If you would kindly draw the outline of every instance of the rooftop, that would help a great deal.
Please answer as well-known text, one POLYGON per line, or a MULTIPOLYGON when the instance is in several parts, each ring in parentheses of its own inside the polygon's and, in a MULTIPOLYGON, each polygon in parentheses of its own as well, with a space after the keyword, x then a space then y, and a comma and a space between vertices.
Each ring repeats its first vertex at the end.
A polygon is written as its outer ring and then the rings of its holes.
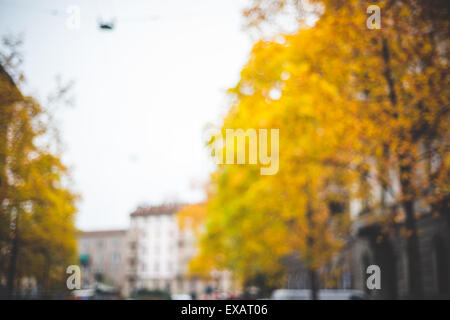
POLYGON ((131 217, 143 216, 156 215, 166 215, 173 214, 177 213, 182 206, 179 204, 165 204, 161 205, 155 206, 142 207, 138 207, 135 211, 130 214, 131 217))
POLYGON ((81 236, 111 236, 124 234, 128 231, 125 229, 116 229, 114 230, 106 230, 86 231, 82 231, 78 232, 78 235, 81 236))

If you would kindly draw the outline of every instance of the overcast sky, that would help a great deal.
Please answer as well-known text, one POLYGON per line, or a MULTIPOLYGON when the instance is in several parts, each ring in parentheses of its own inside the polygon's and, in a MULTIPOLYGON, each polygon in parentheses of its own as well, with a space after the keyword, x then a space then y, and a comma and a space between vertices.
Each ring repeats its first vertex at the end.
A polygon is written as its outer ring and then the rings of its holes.
POLYGON ((25 42, 23 49, 24 59, 23 69, 27 78, 26 93, 43 98, 55 87, 55 75, 61 75, 63 79, 76 81, 72 93, 75 99, 75 106, 62 113, 59 122, 65 146, 64 161, 72 170, 75 190, 82 195, 76 226, 85 230, 127 227, 130 213, 141 203, 155 204, 174 200, 193 202, 203 200, 204 194, 199 185, 206 181, 213 166, 204 146, 203 131, 208 122, 216 123, 228 108, 225 90, 238 82, 240 70, 248 58, 251 47, 251 38, 243 30, 242 10, 248 0, 90 0, 86 1, 0 0, 0 35, 23 33, 25 42), (74 5, 80 8, 80 29, 67 28, 67 8, 74 5), (98 19, 106 21, 115 16, 115 29, 111 32, 98 30, 98 19))

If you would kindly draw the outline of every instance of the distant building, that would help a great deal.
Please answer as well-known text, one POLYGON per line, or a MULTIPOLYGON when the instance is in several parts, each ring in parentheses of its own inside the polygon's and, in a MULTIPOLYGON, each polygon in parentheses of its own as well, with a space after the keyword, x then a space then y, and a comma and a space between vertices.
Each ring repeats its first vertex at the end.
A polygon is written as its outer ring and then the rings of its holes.
POLYGON ((97 282, 107 284, 116 287, 122 294, 126 294, 126 276, 125 272, 127 252, 127 230, 107 230, 103 231, 99 231, 81 232, 77 235, 79 256, 82 269, 82 287, 85 288, 91 286, 97 282))
POLYGON ((227 291, 230 283, 228 273, 215 273, 216 279, 212 278, 211 283, 206 283, 200 278, 188 276, 188 263, 196 255, 196 239, 193 231, 189 229, 179 229, 176 213, 180 210, 180 205, 162 205, 149 207, 140 207, 130 215, 129 246, 129 262, 127 270, 128 285, 133 290, 143 289, 154 290, 163 290, 173 294, 190 294, 198 297, 208 291, 227 291))
POLYGON ((205 294, 229 292, 233 283, 230 272, 222 271, 213 271, 207 280, 187 274, 190 260, 197 254, 197 240, 193 231, 189 228, 180 229, 177 219, 177 213, 181 207, 180 205, 159 205, 161 206, 141 207, 130 214, 130 228, 126 230, 112 230, 81 232, 77 235, 79 256, 82 269, 82 287, 87 288, 99 283, 112 286, 118 289, 123 297, 128 297, 140 289, 165 291, 170 294, 190 294, 197 298, 201 298, 205 294))

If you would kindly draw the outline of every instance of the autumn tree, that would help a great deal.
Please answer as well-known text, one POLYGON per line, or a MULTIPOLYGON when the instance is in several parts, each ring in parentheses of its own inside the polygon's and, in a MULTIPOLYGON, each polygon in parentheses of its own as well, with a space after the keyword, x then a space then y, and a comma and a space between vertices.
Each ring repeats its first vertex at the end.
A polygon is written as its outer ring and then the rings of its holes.
POLYGON ((299 23, 296 32, 275 34, 255 44, 237 86, 229 91, 234 100, 221 128, 222 133, 228 128, 280 128, 280 170, 275 176, 260 176, 257 166, 241 165, 220 165, 211 179, 201 257, 212 260, 219 266, 233 270, 246 279, 264 271, 276 277, 283 269, 279 258, 293 251, 298 253, 310 269, 313 299, 315 295, 316 271, 327 262, 342 244, 349 223, 348 204, 350 199, 361 198, 364 206, 383 213, 381 219, 388 224, 404 220, 411 291, 412 296, 420 298, 422 288, 416 217, 416 204, 422 202, 436 214, 448 214, 449 185, 448 154, 449 101, 448 82, 448 10, 444 1, 378 1, 381 12, 381 29, 367 29, 367 3, 353 0, 347 1, 330 0, 302 2, 283 0, 255 1, 245 13, 251 27, 273 27, 287 15, 294 15, 299 23), (388 203, 399 203, 403 210, 387 211, 388 203), (381 188, 380 196, 373 190, 375 185, 381 188))
MULTIPOLYGON (((261 41, 254 46, 248 63, 241 73, 241 81, 229 92, 235 101, 222 126, 222 132, 229 128, 241 129, 260 128, 276 128, 280 130, 280 169, 276 175, 262 176, 258 166, 246 165, 220 165, 212 177, 207 209, 206 232, 202 240, 202 261, 214 259, 217 266, 235 271, 241 278, 242 282, 265 275, 274 287, 281 285, 285 268, 281 261, 283 257, 294 253, 306 263, 314 288, 318 287, 317 271, 328 262, 343 243, 348 225, 348 199, 350 195, 351 172, 342 169, 341 163, 346 163, 346 153, 338 151, 348 148, 349 144, 342 144, 347 138, 344 113, 328 109, 329 105, 340 103, 340 96, 335 86, 315 74, 315 69, 310 67, 315 63, 314 53, 304 51, 299 55, 294 45, 307 47, 313 36, 312 30, 304 30, 299 36, 286 37, 280 42, 261 41)), ((314 299, 318 290, 313 290, 314 299)))
POLYGON ((24 80, 20 70, 20 56, 17 49, 21 42, 8 37, 5 41, 1 57, 0 72, 0 210, 0 283, 7 286, 7 294, 12 295, 18 293, 22 280, 27 279, 34 281, 41 292, 56 289, 62 289, 65 283, 65 268, 76 261, 76 248, 74 219, 76 210, 75 205, 76 196, 67 188, 68 176, 67 170, 60 160, 60 154, 53 151, 52 145, 53 139, 48 136, 50 128, 46 111, 34 98, 22 95, 18 83, 24 80))
MULTIPOLYGON (((329 46, 321 48, 325 51, 316 53, 323 58, 320 76, 330 75, 329 80, 337 84, 346 105, 354 102, 355 107, 348 114, 356 126, 348 128, 350 133, 356 133, 358 144, 354 151, 360 158, 357 165, 360 174, 366 179, 375 179, 382 189, 381 198, 373 201, 381 208, 385 207, 387 198, 394 198, 403 208, 397 215, 404 215, 405 235, 407 239, 408 271, 412 297, 422 296, 422 281, 416 221, 418 203, 429 207, 434 214, 448 215, 449 184, 448 153, 449 101, 448 52, 449 13, 446 1, 435 0, 431 1, 375 1, 381 10, 381 28, 370 30, 366 27, 368 2, 360 1, 349 1, 325 0, 308 2, 310 11, 320 17, 314 28, 318 30, 316 41, 328 40, 329 46), (400 184, 400 190, 396 193, 396 184, 400 184)), ((275 20, 276 16, 292 13, 300 19, 306 17, 298 11, 285 9, 294 7, 301 10, 300 1, 278 0, 264 1, 255 0, 252 5, 245 13, 250 24, 255 26, 275 20)), ((397 216, 389 220, 403 219, 397 216)), ((301 5, 308 5, 304 0, 301 5)))

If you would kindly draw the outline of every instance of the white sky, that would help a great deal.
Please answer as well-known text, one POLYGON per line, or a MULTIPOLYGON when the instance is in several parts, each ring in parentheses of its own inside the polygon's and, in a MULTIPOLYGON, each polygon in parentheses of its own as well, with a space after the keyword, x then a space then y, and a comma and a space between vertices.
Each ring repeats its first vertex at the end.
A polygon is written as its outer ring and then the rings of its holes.
POLYGON ((75 106, 64 112, 59 125, 66 148, 64 160, 72 169, 75 190, 81 194, 77 226, 85 230, 127 227, 130 212, 143 203, 155 204, 174 199, 189 202, 201 201, 205 195, 200 188, 193 189, 192 185, 205 182, 213 166, 204 146, 203 129, 208 122, 217 122, 228 108, 225 90, 238 82, 240 70, 247 60, 251 47, 251 39, 243 29, 242 9, 249 0, 85 0, 58 1, 30 0, 0 0, 0 35, 24 33, 24 69, 27 80, 27 93, 44 98, 55 86, 55 76, 59 74, 64 80, 75 80, 75 106), (66 8, 77 4, 81 10, 81 28, 75 31, 66 27, 66 8), (111 32, 99 31, 97 24, 98 17, 116 17, 116 29, 111 32), (158 15, 158 20, 145 20, 158 15), (51 10, 58 10, 59 14, 54 16, 51 10))

